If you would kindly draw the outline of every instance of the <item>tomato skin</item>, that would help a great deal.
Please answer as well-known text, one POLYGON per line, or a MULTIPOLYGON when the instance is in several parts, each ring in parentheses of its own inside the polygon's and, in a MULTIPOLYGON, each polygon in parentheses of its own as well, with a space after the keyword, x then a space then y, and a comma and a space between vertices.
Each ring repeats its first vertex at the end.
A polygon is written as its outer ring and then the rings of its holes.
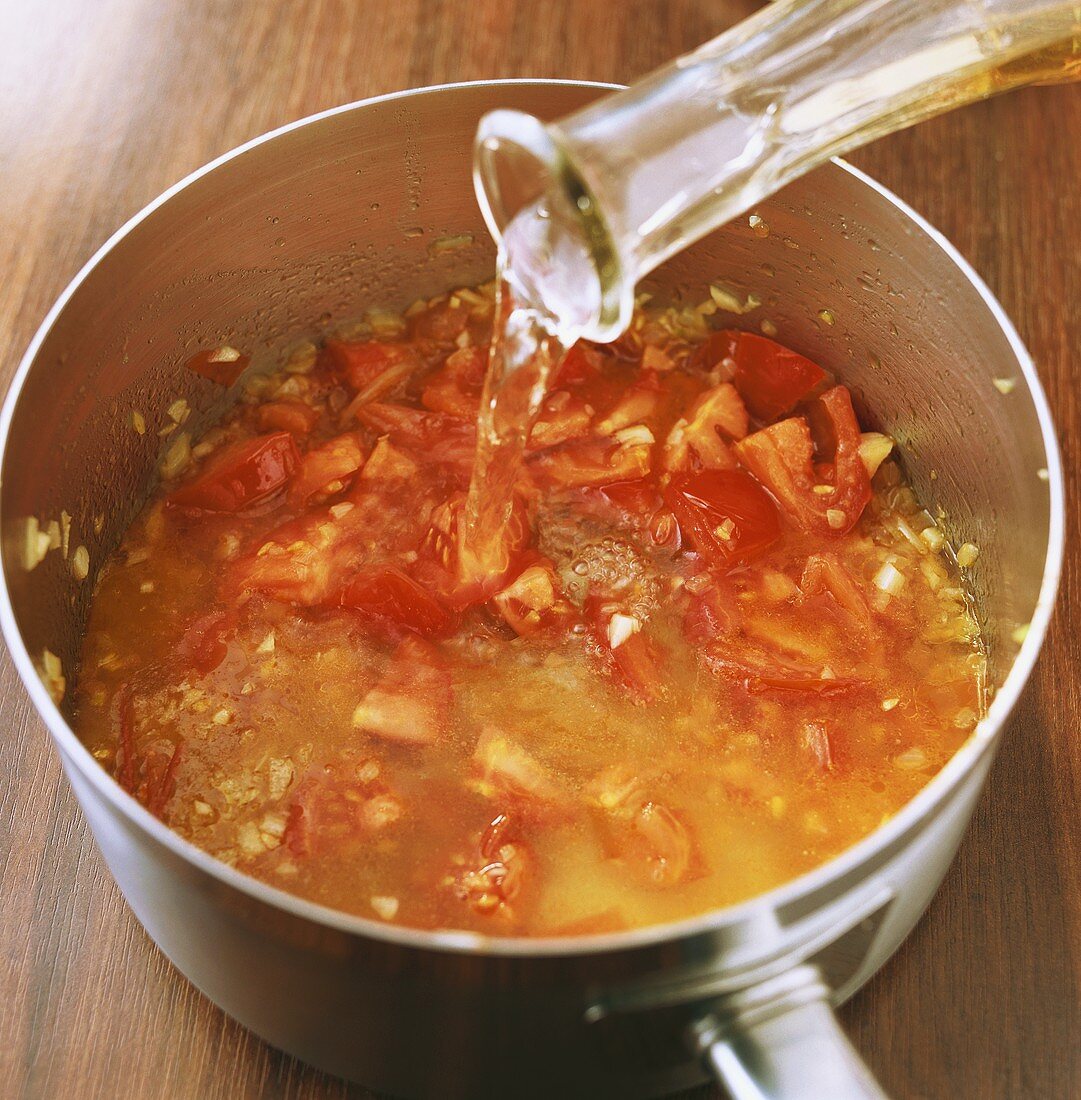
POLYGON ((600 494, 623 511, 646 522, 663 506, 663 499, 659 490, 651 480, 643 478, 634 480, 611 483, 600 488, 600 494))
POLYGON ((720 330, 711 332, 704 342, 692 351, 688 364, 694 369, 710 372, 725 360, 734 360, 740 334, 737 330, 720 330))
POLYGON ((390 565, 361 570, 345 588, 341 598, 341 606, 360 612, 363 617, 386 621, 413 631, 422 637, 435 637, 449 633, 455 627, 455 620, 430 593, 400 570, 390 565))
POLYGON ((829 425, 836 443, 832 463, 815 468, 812 435, 806 419, 800 417, 784 420, 756 432, 734 445, 740 461, 768 487, 791 517, 806 531, 828 536, 841 536, 853 528, 871 497, 870 479, 859 453, 860 431, 847 389, 838 385, 819 397, 817 411, 822 421, 829 425), (830 486, 831 492, 819 493, 814 490, 821 485, 830 486))
POLYGON ((198 352, 187 361, 186 366, 195 373, 200 375, 219 385, 226 387, 232 386, 244 371, 250 362, 250 356, 236 353, 234 349, 220 348, 198 352))
POLYGON ((257 423, 261 430, 266 431, 279 430, 302 436, 308 435, 319 421, 319 412, 299 399, 287 398, 259 406, 257 410, 257 423))
POLYGON ((234 513, 243 511, 270 498, 286 487, 299 462, 299 454, 292 435, 287 432, 278 432, 242 441, 228 446, 210 459, 204 468, 194 479, 173 492, 166 499, 168 505, 185 511, 234 513))
POLYGON ((756 480, 742 470, 705 470, 694 474, 674 478, 665 489, 664 499, 675 516, 684 537, 710 566, 724 570, 734 565, 744 563, 759 555, 780 538, 781 531, 777 509, 768 494, 756 480))
POLYGON ((768 338, 751 333, 741 332, 736 335, 732 356, 736 364, 734 383, 751 413, 760 420, 768 422, 788 413, 826 379, 826 373, 810 360, 768 338))

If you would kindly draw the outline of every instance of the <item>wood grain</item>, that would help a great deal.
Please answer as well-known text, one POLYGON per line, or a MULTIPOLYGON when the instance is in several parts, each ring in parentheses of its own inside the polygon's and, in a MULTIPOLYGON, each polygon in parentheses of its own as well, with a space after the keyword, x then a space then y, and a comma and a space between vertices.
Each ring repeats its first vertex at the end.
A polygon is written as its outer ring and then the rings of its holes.
MULTIPOLYGON (((514 75, 627 80, 715 34, 756 5, 695 0, 472 0, 288 0, 8 0, 0 6, 0 368, 6 382, 40 318, 72 275, 114 228, 174 180, 246 138, 319 109, 385 91, 443 81, 514 75)), ((888 1089, 897 1097, 1062 1098, 1081 1095, 1081 757, 1078 641, 1081 631, 1081 528, 1073 511, 1062 596, 1049 642, 957 862, 927 916, 897 956, 843 1012, 850 1032, 888 1089)), ((0 1095, 15 1097, 363 1097, 367 1093, 294 1062, 251 1037, 193 990, 150 944, 103 870, 41 725, 31 711, 5 654, 0 660, 0 1095)), ((1060 426, 1071 499, 1081 490, 1081 412, 1070 353, 1081 344, 1081 144, 1081 88, 1029 90, 948 116, 869 148, 853 158, 930 218, 967 255, 999 296, 1037 360, 1060 426)))

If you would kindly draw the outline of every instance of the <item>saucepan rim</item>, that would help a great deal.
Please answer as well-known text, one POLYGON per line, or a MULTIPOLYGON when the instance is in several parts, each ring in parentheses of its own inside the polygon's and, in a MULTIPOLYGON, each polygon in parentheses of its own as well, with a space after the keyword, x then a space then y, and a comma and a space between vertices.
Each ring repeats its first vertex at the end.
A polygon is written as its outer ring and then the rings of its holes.
MULTIPOLYGON (((178 835, 121 788, 77 738, 39 678, 15 620, 5 573, 0 591, 0 627, 22 682, 65 758, 112 808, 179 858, 252 899, 286 913, 345 933, 425 951, 511 957, 556 957, 627 951, 706 934, 754 919, 829 885, 898 841, 955 788, 993 746, 1029 678, 1047 630, 1060 577, 1064 550, 1064 493, 1061 461, 1050 410, 1033 362, 1005 312, 982 280, 948 240, 887 188, 843 160, 835 157, 831 166, 854 177, 932 240, 969 282, 1008 341, 1036 410, 1045 452, 1050 508, 1048 543, 1039 597, 1025 638, 986 715, 944 768, 888 822, 826 863, 752 899, 674 922, 625 931, 563 938, 492 937, 460 931, 428 931, 399 927, 309 902, 228 866, 178 835)), ((340 115, 398 99, 484 88, 542 88, 556 86, 612 90, 622 85, 590 81, 516 78, 449 83, 380 95, 319 112, 260 135, 207 163, 163 192, 112 234, 68 284, 47 314, 23 356, 0 411, 0 459, 5 455, 18 398, 47 336, 69 301, 109 252, 149 216, 195 182, 248 152, 284 135, 340 115)))

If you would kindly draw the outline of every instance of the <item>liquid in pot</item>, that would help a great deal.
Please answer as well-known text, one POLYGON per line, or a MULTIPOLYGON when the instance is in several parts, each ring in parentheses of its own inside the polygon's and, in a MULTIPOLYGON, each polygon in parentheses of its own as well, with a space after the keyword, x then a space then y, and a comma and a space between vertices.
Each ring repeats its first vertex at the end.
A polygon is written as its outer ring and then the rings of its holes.
MULTIPOLYGON (((460 524, 471 475, 494 300, 490 288, 463 289, 297 353, 277 374, 251 380, 233 412, 189 451, 174 445, 165 479, 100 577, 82 657, 75 728, 105 768, 177 833, 246 873, 330 907, 411 926, 529 937, 609 931, 678 919, 756 895, 831 858, 887 820, 936 773, 971 732, 980 714, 984 655, 962 576, 939 530, 913 497, 883 435, 861 432, 846 391, 815 364, 756 334, 710 330, 703 310, 639 308, 632 329, 613 346, 577 345, 555 369, 514 481, 509 514, 484 576, 462 565, 460 524)), ((229 383, 228 358, 195 365, 229 383)))

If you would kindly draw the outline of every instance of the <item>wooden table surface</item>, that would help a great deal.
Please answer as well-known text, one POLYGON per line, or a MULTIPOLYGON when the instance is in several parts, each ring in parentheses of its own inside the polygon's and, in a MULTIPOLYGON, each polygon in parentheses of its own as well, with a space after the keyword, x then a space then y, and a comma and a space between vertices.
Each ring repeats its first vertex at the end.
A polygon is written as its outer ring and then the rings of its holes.
MULTIPOLYGON (((111 231, 169 184, 223 151, 272 127, 333 105, 409 86, 487 77, 542 76, 628 80, 714 35, 757 5, 703 0, 470 0, 1 0, 0 5, 0 374, 5 385, 41 317, 69 279, 111 231)), ((898 954, 843 1012, 844 1024, 894 1097, 1049 1098, 1081 1097, 1081 695, 1077 665, 1081 627, 1081 531, 1073 511, 1062 596, 1048 643, 958 859, 928 914, 898 954)), ((205 1000, 165 961, 136 922, 103 868, 47 739, 4 652, 0 667, 0 1097, 363 1097, 365 1090, 325 1076, 265 1046, 205 1000)), ((876 144, 852 158, 927 216, 970 258, 1014 319, 1038 364, 1061 430, 1070 498, 1078 496, 1081 414, 1070 353, 1081 344, 1081 87, 1028 90, 972 107, 876 144)))

